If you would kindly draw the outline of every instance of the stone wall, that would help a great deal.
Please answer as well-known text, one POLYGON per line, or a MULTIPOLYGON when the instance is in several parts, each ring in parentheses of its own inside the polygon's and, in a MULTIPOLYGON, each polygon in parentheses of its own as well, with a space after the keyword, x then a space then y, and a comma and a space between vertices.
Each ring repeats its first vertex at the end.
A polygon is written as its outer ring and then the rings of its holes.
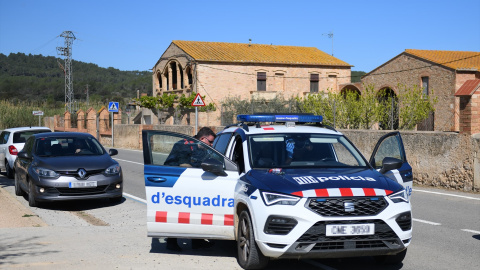
MULTIPOLYGON (((464 135, 452 132, 424 132, 402 131, 401 135, 404 143, 408 162, 413 167, 414 184, 440 187, 458 190, 480 192, 480 134, 472 136, 464 135)), ((117 125, 115 129, 115 148, 125 148, 142 149, 141 135, 142 129, 149 129, 170 131, 194 136, 194 126, 180 125, 175 126, 169 125, 154 126, 130 125, 117 125)), ((364 130, 339 130, 349 138, 364 155, 368 160, 379 138, 390 131, 364 130)), ((223 130, 222 126, 210 127, 216 132, 223 130)), ((111 146, 111 141, 108 142, 107 147, 111 146)))
MULTIPOLYGON (((475 167, 480 166, 478 159, 480 156, 480 137, 474 136, 464 135, 452 132, 425 132, 401 131, 401 135, 404 143, 407 159, 413 170, 414 184, 441 187, 466 191, 480 191, 480 173, 476 175, 478 179, 475 179, 474 175, 475 167)), ((387 131, 361 130, 341 130, 357 147, 365 156, 368 160, 379 138, 389 132, 387 131)))

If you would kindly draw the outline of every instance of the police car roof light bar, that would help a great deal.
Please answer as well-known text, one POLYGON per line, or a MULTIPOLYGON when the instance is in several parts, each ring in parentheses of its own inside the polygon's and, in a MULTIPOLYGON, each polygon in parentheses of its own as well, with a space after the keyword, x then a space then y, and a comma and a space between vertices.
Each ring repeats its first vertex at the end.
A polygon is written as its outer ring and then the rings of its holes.
POLYGON ((271 114, 273 115, 267 114, 256 114, 252 115, 238 115, 236 120, 243 122, 287 122, 310 123, 322 123, 323 117, 319 115, 307 114, 285 114, 277 115, 271 114))

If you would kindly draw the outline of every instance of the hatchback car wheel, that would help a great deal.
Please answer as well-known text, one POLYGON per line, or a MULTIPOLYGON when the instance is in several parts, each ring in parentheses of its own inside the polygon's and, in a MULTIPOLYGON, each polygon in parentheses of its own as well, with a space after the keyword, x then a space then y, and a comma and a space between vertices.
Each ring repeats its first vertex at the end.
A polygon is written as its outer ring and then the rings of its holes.
POLYGON ((17 174, 15 174, 15 181, 14 179, 15 187, 15 194, 18 196, 23 196, 24 193, 20 186, 20 185, 17 174))
POLYGON ((245 269, 261 269, 265 267, 268 263, 269 259, 262 254, 255 242, 254 232, 250 217, 248 211, 243 211, 240 215, 237 234, 238 240, 237 238, 238 261, 240 266, 245 269))
POLYGON ((37 207, 38 206, 38 202, 35 200, 34 193, 35 186, 33 182, 31 181, 29 181, 29 190, 28 194, 29 206, 33 207, 37 207))
POLYGON ((8 161, 5 161, 6 173, 7 178, 12 179, 13 179, 14 175, 13 176, 14 171, 13 170, 9 165, 8 161))

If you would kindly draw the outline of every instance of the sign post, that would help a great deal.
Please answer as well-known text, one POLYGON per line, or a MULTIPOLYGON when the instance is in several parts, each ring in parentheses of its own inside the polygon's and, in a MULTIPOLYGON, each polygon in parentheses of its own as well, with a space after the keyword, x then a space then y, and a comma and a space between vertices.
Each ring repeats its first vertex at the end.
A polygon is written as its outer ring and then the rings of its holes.
POLYGON ((198 126, 198 107, 201 106, 205 106, 205 103, 202 98, 200 94, 201 93, 197 93, 197 94, 194 99, 191 105, 195 107, 195 135, 197 134, 198 126))
POLYGON ((119 108, 119 104, 118 102, 110 101, 108 107, 108 111, 111 112, 112 124, 112 147, 114 147, 114 114, 112 113, 117 112, 118 114, 119 108))
POLYGON ((34 111, 31 113, 35 116, 39 116, 39 126, 41 126, 41 116, 45 115, 44 114, 43 111, 34 111))

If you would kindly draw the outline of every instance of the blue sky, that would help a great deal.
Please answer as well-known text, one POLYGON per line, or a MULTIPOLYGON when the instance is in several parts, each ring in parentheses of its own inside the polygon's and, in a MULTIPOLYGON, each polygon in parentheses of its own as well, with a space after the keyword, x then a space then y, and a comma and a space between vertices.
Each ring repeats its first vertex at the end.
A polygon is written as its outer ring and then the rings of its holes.
POLYGON ((13 53, 39 54, 59 57, 55 48, 64 46, 64 39, 58 36, 64 31, 73 31, 76 37, 71 54, 74 60, 96 64, 103 68, 112 67, 122 70, 150 70, 173 40, 209 41, 222 42, 247 43, 252 39, 251 43, 315 47, 327 53, 332 54, 332 40, 327 34, 333 31, 333 52, 334 56, 354 66, 352 70, 368 72, 407 49, 480 51, 480 0, 432 1, 419 0, 385 1, 335 1, 329 0, 306 1, 302 0, 290 1, 279 0, 273 1, 248 0, 236 1, 212 1, 204 0, 160 1, 133 0, 104 1, 100 0, 64 1, 48 0, 41 1, 25 0, 0 0, 0 53, 6 54, 13 53))

